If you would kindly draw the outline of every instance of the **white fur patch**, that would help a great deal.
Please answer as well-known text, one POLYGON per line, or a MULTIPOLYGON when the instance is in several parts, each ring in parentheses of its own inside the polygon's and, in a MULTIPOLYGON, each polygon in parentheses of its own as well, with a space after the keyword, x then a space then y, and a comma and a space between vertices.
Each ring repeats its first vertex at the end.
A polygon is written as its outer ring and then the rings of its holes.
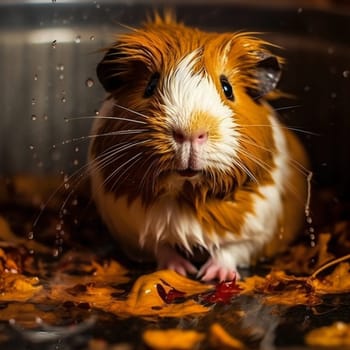
MULTIPOLYGON (((210 76, 204 71, 194 72, 194 67, 200 58, 200 50, 196 50, 183 58, 178 65, 166 78, 164 82, 161 94, 166 118, 166 123, 174 130, 191 130, 192 118, 200 113, 204 113, 219 119, 219 128, 220 140, 211 140, 210 135, 203 151, 200 156, 204 167, 219 166, 224 170, 229 169, 232 165, 232 160, 236 155, 238 147, 239 134, 237 130, 237 126, 234 121, 234 113, 223 101, 215 85, 210 76)), ((183 158, 188 154, 188 150, 184 149, 176 149, 183 158)))
POLYGON ((173 246, 177 245, 181 246, 190 253, 191 253, 194 246, 200 246, 209 248, 213 243, 212 238, 208 235, 206 235, 191 209, 185 205, 179 205, 175 198, 168 196, 164 196, 154 205, 146 210, 146 213, 144 225, 141 231, 140 240, 142 245, 151 243, 155 250, 159 247, 157 246, 164 244, 173 246))
POLYGON ((274 116, 270 116, 270 121, 272 128, 273 136, 276 148, 276 154, 274 158, 275 167, 272 173, 273 184, 265 185, 259 187, 259 194, 254 195, 254 201, 253 212, 246 215, 241 235, 238 239, 233 235, 227 235, 226 242, 222 242, 221 248, 214 253, 214 258, 218 260, 223 266, 230 267, 234 267, 238 265, 244 266, 249 264, 252 256, 260 250, 264 244, 268 242, 277 231, 279 220, 282 214, 283 207, 282 202, 282 196, 285 190, 285 185, 289 176, 289 154, 286 140, 280 125, 274 116))

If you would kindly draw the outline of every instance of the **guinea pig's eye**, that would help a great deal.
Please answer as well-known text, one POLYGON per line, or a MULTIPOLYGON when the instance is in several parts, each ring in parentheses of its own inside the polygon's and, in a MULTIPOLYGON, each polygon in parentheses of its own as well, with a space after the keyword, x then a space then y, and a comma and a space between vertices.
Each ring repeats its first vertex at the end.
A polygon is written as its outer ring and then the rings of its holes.
POLYGON ((160 74, 158 73, 154 73, 151 77, 145 90, 144 95, 145 98, 151 97, 154 93, 158 83, 160 76, 160 74))
POLYGON ((222 75, 221 74, 220 79, 221 85, 224 93, 227 98, 228 99, 232 101, 234 100, 233 90, 231 85, 228 80, 226 76, 222 75))

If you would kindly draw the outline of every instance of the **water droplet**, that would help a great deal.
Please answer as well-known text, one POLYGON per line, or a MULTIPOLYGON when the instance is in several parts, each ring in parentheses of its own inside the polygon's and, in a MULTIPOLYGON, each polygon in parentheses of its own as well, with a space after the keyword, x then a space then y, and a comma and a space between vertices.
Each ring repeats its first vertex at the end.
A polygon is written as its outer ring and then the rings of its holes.
POLYGON ((306 218, 306 222, 309 224, 312 224, 313 221, 311 217, 310 216, 306 218))
POLYGON ((75 166, 79 165, 79 162, 76 158, 73 162, 74 167, 75 166))
POLYGON ((43 117, 43 118, 46 122, 48 119, 48 115, 44 114, 43 117))
POLYGON ((67 101, 65 96, 61 98, 61 102, 63 103, 67 103, 65 102, 67 101))
POLYGON ((95 36, 93 35, 91 35, 90 38, 91 41, 94 41, 95 40, 95 36))
POLYGON ((72 202, 73 207, 74 206, 77 206, 78 204, 78 200, 76 199, 75 198, 72 202))
POLYGON ((63 71, 64 69, 64 65, 63 64, 59 64, 57 67, 57 70, 63 71))
POLYGON ((75 147, 74 151, 77 152, 79 152, 80 148, 79 150, 79 147, 75 147))
POLYGON ((301 8, 298 8, 297 12, 300 13, 304 12, 303 11, 303 8, 299 7, 301 8))
POLYGON ((334 99, 337 97, 337 93, 333 92, 331 94, 331 98, 334 99))
POLYGON ((51 45, 53 49, 55 49, 57 45, 57 40, 53 40, 55 41, 52 41, 51 45))
POLYGON ((34 238, 34 234, 32 231, 28 233, 27 237, 29 240, 33 240, 34 238))
POLYGON ((349 78, 350 76, 350 70, 345 70, 345 72, 344 70, 342 74, 344 78, 349 78))
POLYGON ((100 113, 99 112, 99 110, 95 110, 95 114, 97 117, 100 113))
POLYGON ((328 47, 327 52, 328 54, 332 55, 334 52, 334 48, 332 47, 328 47))
POLYGON ((61 223, 59 223, 57 224, 55 229, 57 230, 55 231, 59 231, 63 228, 62 227, 61 223))
POLYGON ((32 145, 30 145, 29 148, 30 150, 34 150, 35 147, 32 145))
POLYGON ((60 74, 59 77, 60 80, 64 80, 64 75, 62 74, 60 74))
POLYGON ((36 103, 36 99, 34 98, 32 98, 31 103, 33 107, 36 103))
POLYGON ((52 254, 54 258, 55 257, 58 257, 59 253, 59 251, 56 247, 56 249, 54 249, 52 254))
POLYGON ((32 121, 36 121, 37 120, 37 116, 34 114, 32 114, 31 119, 32 121))
POLYGON ((94 80, 91 78, 89 78, 85 81, 85 85, 89 88, 91 88, 94 84, 94 80))
POLYGON ((75 42, 76 44, 77 42, 77 44, 81 42, 81 37, 79 34, 77 37, 76 35, 75 42))
POLYGON ((307 85, 305 86, 304 87, 304 91, 307 92, 311 90, 311 87, 307 85))
POLYGON ((34 76, 34 81, 37 81, 38 79, 38 75, 36 73, 34 76))

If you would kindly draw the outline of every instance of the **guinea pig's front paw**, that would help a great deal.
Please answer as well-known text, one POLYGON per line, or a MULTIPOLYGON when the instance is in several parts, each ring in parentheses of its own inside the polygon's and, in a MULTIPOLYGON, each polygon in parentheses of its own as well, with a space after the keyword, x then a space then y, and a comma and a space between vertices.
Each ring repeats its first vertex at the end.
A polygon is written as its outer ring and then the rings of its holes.
POLYGON ((192 264, 185 258, 180 255, 175 249, 169 246, 163 246, 159 247, 156 256, 158 265, 158 269, 169 269, 175 271, 181 275, 186 276, 189 274, 195 275, 198 271, 196 267, 192 264))
POLYGON ((198 278, 205 282, 216 280, 220 282, 227 281, 231 281, 235 279, 239 279, 240 277, 238 271, 234 268, 229 268, 221 264, 213 258, 209 258, 207 262, 202 266, 197 275, 198 278))

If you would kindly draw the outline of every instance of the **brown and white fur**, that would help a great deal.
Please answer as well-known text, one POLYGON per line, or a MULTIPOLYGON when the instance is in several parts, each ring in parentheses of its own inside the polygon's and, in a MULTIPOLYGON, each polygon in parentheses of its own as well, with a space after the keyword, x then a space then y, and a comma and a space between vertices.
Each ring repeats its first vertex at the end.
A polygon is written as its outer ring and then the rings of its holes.
POLYGON ((94 137, 90 147, 90 168, 93 196, 103 219, 120 244, 134 260, 155 259, 159 268, 170 268, 181 274, 197 274, 204 281, 216 279, 227 280, 234 278, 238 266, 248 265, 260 254, 271 255, 283 250, 296 235, 302 223, 306 194, 306 179, 303 170, 308 165, 304 150, 294 135, 280 123, 274 111, 263 97, 274 90, 279 79, 281 59, 274 57, 268 50, 269 44, 247 33, 208 33, 177 23, 170 14, 162 18, 156 15, 154 20, 149 21, 142 27, 121 35, 105 55, 97 70, 100 81, 109 93, 93 126, 94 137), (198 271, 190 257, 199 249, 208 252, 209 258, 198 271))

